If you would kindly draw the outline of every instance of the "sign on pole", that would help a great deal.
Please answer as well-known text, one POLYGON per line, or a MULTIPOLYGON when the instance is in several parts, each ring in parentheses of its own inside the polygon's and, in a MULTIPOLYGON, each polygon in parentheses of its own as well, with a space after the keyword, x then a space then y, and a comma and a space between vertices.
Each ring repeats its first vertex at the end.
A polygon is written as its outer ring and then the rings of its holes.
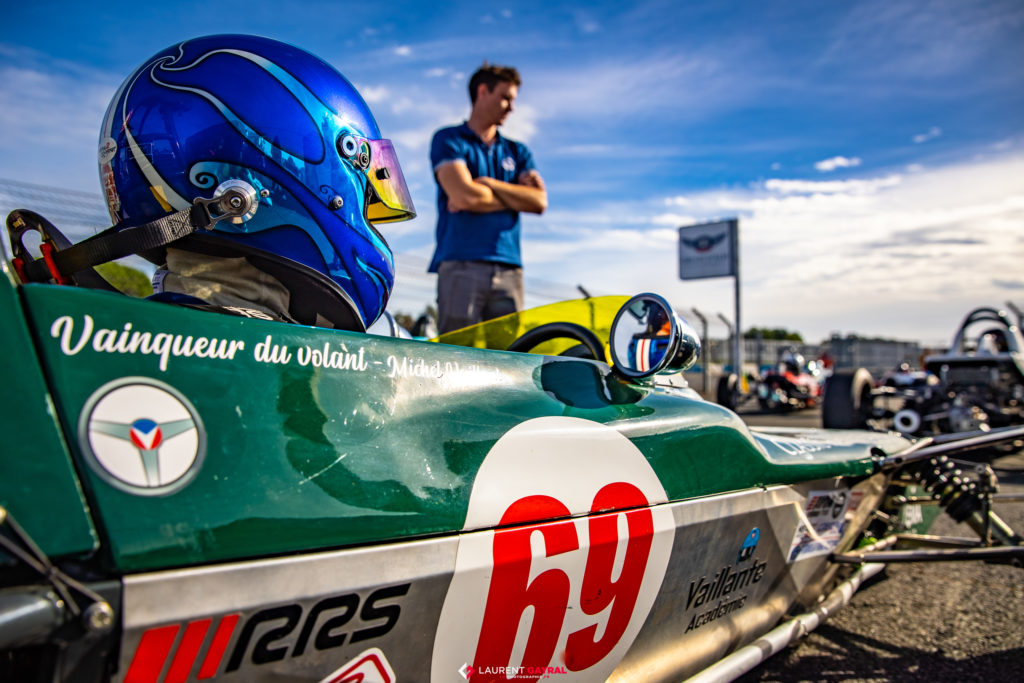
POLYGON ((736 383, 737 388, 742 384, 743 374, 739 249, 738 218, 720 221, 679 227, 679 276, 682 281, 716 277, 732 276, 734 280, 734 296, 735 310, 732 357, 733 371, 741 381, 736 383))
POLYGON ((736 275, 737 233, 737 219, 679 227, 679 277, 683 280, 687 280, 736 275))

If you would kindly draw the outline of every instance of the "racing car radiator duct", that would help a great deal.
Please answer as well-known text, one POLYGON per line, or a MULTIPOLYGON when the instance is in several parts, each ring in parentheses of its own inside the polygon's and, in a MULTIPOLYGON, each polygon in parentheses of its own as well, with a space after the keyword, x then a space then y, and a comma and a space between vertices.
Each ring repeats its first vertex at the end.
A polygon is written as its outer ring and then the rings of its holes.
POLYGON ((811 611, 791 618, 757 640, 739 649, 685 681, 685 683, 722 683, 734 680, 752 669, 796 640, 805 636, 847 604, 861 585, 885 567, 883 563, 868 563, 863 565, 848 579, 835 588, 830 595, 811 611))

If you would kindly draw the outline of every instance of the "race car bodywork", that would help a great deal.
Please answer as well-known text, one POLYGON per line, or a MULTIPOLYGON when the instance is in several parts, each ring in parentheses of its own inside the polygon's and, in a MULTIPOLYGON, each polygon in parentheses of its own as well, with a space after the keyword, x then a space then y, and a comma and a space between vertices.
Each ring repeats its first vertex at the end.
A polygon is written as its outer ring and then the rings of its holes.
MULTIPOLYGON (((0 458, 0 679, 135 682, 305 680, 312 681, 675 680, 698 673, 770 631, 787 613, 809 607, 871 556, 836 557, 922 520, 903 518, 892 492, 943 490, 965 519, 992 528, 982 492, 946 491, 946 475, 909 476, 915 462, 933 463, 926 443, 866 432, 751 430, 734 413, 689 391, 678 373, 655 377, 637 362, 621 371, 600 360, 522 353, 314 328, 205 312, 74 287, 17 283, 5 264, 0 289, 7 390, 1 398, 7 434, 15 435, 0 458), (881 529, 874 512, 883 505, 889 522, 881 529)), ((997 526, 996 540, 1012 546, 991 559, 1019 559, 1019 537, 997 526)), ((693 352, 671 344, 650 359, 656 367, 667 357, 693 352)), ((634 299, 625 302, 607 334, 613 341, 634 299)))
POLYGON ((827 428, 871 428, 891 430, 910 436, 917 436, 982 431, 1024 423, 1024 342, 1019 329, 1004 312, 991 308, 979 308, 970 312, 957 329, 948 351, 925 358, 923 371, 895 373, 878 387, 865 369, 835 372, 826 385, 823 401, 823 425, 827 428))

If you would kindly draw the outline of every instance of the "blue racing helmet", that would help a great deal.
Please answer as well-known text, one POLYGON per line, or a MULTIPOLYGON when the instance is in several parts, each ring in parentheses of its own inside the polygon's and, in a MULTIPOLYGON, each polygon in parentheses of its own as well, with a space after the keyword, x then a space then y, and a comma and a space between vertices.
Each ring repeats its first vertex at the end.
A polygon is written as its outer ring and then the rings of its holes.
POLYGON ((115 231, 136 227, 191 206, 197 198, 209 199, 226 184, 251 188, 259 201, 247 220, 219 221, 211 229, 178 240, 173 246, 208 253, 243 256, 290 287, 298 321, 316 325, 325 318, 354 328, 366 328, 382 314, 394 283, 393 254, 375 224, 411 219, 416 214, 393 146, 382 137, 368 106, 351 83, 326 62, 294 46, 265 38, 241 35, 217 35, 185 41, 153 55, 123 82, 107 109, 99 142, 99 171, 115 231))

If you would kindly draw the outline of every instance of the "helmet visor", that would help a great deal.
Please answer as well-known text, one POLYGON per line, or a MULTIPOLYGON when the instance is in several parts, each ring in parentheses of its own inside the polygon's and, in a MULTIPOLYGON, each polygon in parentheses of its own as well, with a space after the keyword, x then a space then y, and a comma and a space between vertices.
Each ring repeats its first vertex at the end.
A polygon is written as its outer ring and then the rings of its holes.
POLYGON ((416 214, 414 206, 393 146, 389 140, 365 140, 370 148, 370 162, 365 174, 368 180, 366 201, 364 210, 367 220, 372 223, 396 222, 413 218, 416 214))

